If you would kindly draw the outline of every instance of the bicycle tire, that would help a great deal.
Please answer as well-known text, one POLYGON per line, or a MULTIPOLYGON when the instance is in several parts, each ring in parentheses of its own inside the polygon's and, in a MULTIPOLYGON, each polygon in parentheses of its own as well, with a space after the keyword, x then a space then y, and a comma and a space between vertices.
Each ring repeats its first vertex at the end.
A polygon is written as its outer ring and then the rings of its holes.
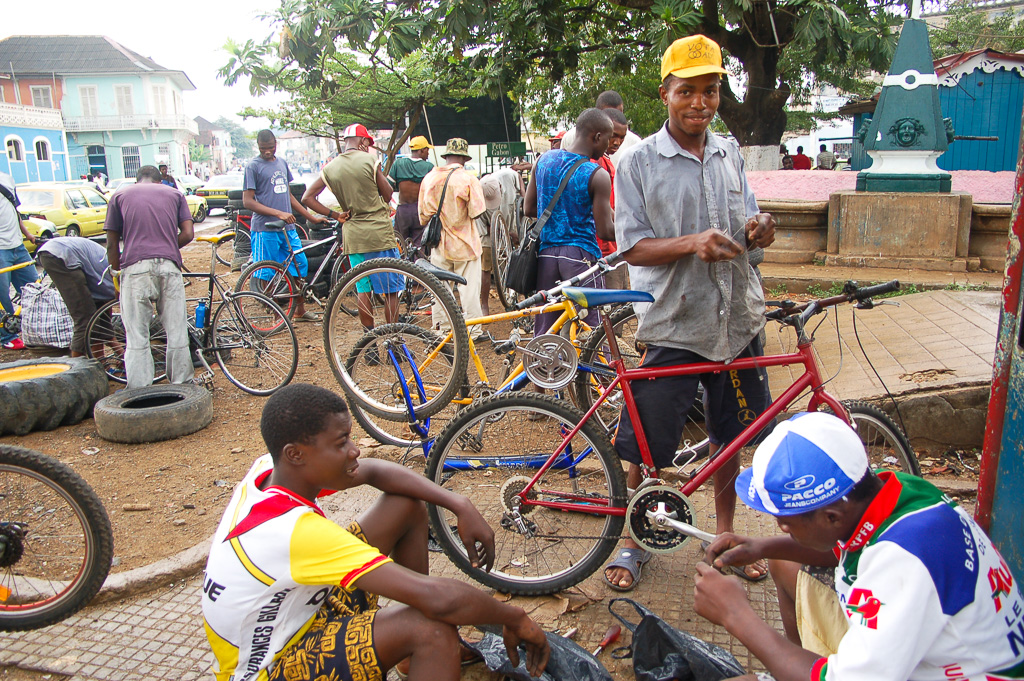
MULTIPOLYGON (((419 408, 419 416, 432 416, 450 403, 465 380, 469 354, 468 330, 450 289, 423 268, 399 259, 381 258, 363 262, 343 275, 335 287, 327 304, 323 324, 324 347, 333 373, 348 397, 357 402, 370 414, 391 420, 405 420, 409 415, 402 396, 393 392, 394 373, 378 372, 375 383, 370 371, 358 383, 347 368, 352 342, 351 334, 360 327, 357 312, 346 307, 354 300, 356 283, 372 274, 399 274, 405 277, 405 287, 398 297, 397 319, 402 323, 429 329, 432 322, 431 307, 436 304, 444 326, 452 328, 452 364, 441 373, 439 365, 433 372, 427 367, 421 368, 425 383, 431 386, 432 393, 419 408)), ((367 312, 377 321, 378 308, 371 295, 371 308, 367 312)), ((385 366, 381 364, 372 364, 367 352, 365 366, 385 366)))
POLYGON ((44 627, 64 619, 88 604, 99 591, 111 568, 113 541, 109 518, 96 492, 67 465, 37 451, 9 445, 0 445, 0 533, 8 540, 0 546, 0 590, 7 595, 0 600, 0 631, 21 631, 44 627), (24 523, 24 536, 12 538, 11 523, 24 523))
POLYGON ((298 363, 298 344, 294 328, 281 309, 270 299, 260 294, 246 291, 234 294, 220 303, 212 319, 213 351, 217 363, 229 381, 247 393, 260 396, 270 395, 288 383, 294 377, 298 363))
MULTIPOLYGON (((873 470, 883 469, 896 470, 917 476, 921 475, 920 466, 912 446, 902 429, 879 407, 863 401, 844 400, 843 404, 850 413, 855 429, 863 442, 868 455, 869 467, 873 470)), ((824 411, 832 412, 827 406, 824 411)))
MULTIPOLYGON (((495 560, 491 571, 473 567, 453 525, 456 518, 446 509, 428 504, 428 515, 434 537, 451 561, 473 579, 502 592, 523 595, 550 594, 575 585, 601 568, 616 546, 624 524, 624 516, 561 511, 540 506, 527 506, 522 518, 523 527, 517 531, 517 521, 508 509, 516 490, 521 490, 563 439, 563 434, 582 420, 584 414, 552 396, 519 393, 482 398, 458 415, 439 437, 428 457, 426 477, 447 489, 468 496, 495 532, 495 560), (508 453, 512 442, 521 453, 508 453)), ((573 456, 585 454, 570 467, 553 464, 538 481, 539 499, 550 501, 572 495, 579 501, 591 499, 596 506, 626 507, 627 491, 622 465, 602 429, 587 421, 571 443, 573 456)))
MULTIPOLYGON (((126 333, 121 314, 119 300, 114 300, 102 306, 94 313, 87 326, 86 333, 86 356, 99 361, 109 379, 122 384, 127 384, 127 375, 124 360, 124 353, 127 346, 126 333)), ((154 310, 150 323, 150 346, 154 361, 154 384, 166 378, 166 335, 159 317, 154 310)))
POLYGON ((234 287, 235 292, 254 292, 268 297, 283 310, 286 316, 291 317, 297 304, 302 295, 302 284, 288 272, 282 264, 272 260, 261 260, 250 264, 243 269, 234 287), (254 276, 257 271, 267 275, 260 277, 254 276))
MULTIPOLYGON (((231 267, 234 254, 234 243, 235 235, 225 238, 219 241, 214 247, 215 256, 218 263, 225 266, 231 267)), ((223 228, 218 231, 218 235, 228 232, 236 232, 236 228, 232 225, 223 228)))
POLYGON ((516 303, 522 298, 517 292, 504 286, 513 249, 509 232, 509 227, 501 215, 497 213, 494 227, 492 229, 492 269, 493 283, 501 303, 505 310, 511 310, 516 303))

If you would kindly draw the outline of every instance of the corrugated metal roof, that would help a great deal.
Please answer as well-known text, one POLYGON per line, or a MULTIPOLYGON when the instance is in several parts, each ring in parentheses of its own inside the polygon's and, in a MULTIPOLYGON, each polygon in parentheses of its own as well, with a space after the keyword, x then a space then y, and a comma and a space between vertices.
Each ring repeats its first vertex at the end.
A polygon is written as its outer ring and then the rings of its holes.
POLYGON ((187 85, 183 84, 186 89, 194 87, 185 74, 179 70, 169 69, 105 36, 41 36, 19 35, 0 40, 0 72, 9 73, 13 70, 14 75, 71 75, 82 74, 167 72, 181 75, 187 85))

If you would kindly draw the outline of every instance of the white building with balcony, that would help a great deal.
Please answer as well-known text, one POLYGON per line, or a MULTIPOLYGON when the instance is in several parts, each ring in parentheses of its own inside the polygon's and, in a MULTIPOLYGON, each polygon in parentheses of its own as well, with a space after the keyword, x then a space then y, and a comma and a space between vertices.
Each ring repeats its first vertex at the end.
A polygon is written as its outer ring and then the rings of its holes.
POLYGON ((181 92, 196 89, 184 72, 166 68, 104 36, 13 36, 0 42, 0 76, 14 83, 14 93, 20 92, 27 82, 34 102, 38 89, 52 85, 52 90, 39 96, 59 104, 67 134, 70 177, 102 172, 111 179, 134 176, 142 165, 168 164, 171 174, 185 174, 188 167, 188 142, 199 133, 195 121, 184 113, 181 92))

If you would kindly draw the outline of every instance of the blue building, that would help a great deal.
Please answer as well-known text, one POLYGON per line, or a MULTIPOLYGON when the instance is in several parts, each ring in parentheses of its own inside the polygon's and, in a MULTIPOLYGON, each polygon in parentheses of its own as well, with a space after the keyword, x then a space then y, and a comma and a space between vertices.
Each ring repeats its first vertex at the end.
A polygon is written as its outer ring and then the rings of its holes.
POLYGON ((73 178, 93 172, 102 172, 112 179, 134 176, 142 165, 168 164, 171 174, 185 174, 188 167, 188 142, 198 134, 198 125, 184 111, 181 92, 196 89, 184 72, 164 67, 105 36, 13 36, 0 41, 0 92, 5 101, 11 96, 59 107, 67 134, 68 171, 73 178))
POLYGON ((63 121, 60 111, 56 109, 7 103, 0 103, 0 139, 3 143, 4 152, 0 159, 0 171, 11 175, 17 183, 44 181, 59 181, 69 179, 68 159, 63 121))

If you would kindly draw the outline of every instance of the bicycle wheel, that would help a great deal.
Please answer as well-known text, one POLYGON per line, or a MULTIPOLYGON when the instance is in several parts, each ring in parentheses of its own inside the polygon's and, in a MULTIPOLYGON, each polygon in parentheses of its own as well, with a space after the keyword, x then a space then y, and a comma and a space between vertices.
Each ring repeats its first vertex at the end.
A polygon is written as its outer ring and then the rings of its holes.
MULTIPOLYGON (((572 511, 529 505, 518 508, 518 496, 565 436, 584 416, 555 397, 533 394, 506 394, 479 400, 453 420, 438 439, 430 453, 425 476, 432 481, 469 498, 495 532, 495 562, 490 572, 472 567, 455 528, 457 518, 446 508, 427 506, 433 535, 455 565, 475 580, 506 593, 529 595, 549 594, 570 587, 598 570, 616 546, 623 528, 624 516, 572 511)), ((603 431, 588 421, 570 443, 565 456, 560 456, 527 495, 530 500, 584 504, 597 509, 625 508, 627 495, 622 465, 603 431)))
MULTIPOLYGON (((850 413, 855 429, 865 446, 869 460, 869 465, 872 470, 885 469, 908 473, 921 476, 920 467, 915 453, 903 430, 881 409, 869 403, 858 401, 842 401, 844 405, 850 413)), ((825 411, 832 412, 826 407, 825 411)))
POLYGON ((298 346, 294 329, 282 310, 266 296, 251 292, 240 292, 232 295, 219 305, 212 319, 213 351, 217 362, 229 381, 247 393, 264 396, 269 395, 290 382, 296 371, 298 360, 298 346), (266 327, 273 331, 262 331, 266 327))
POLYGON ((99 591, 110 569, 113 543, 110 522, 101 502, 90 486, 68 466, 39 452, 15 446, 0 445, 0 630, 13 631, 33 629, 49 625, 66 618, 86 605, 99 591))
POLYGON ((504 286, 506 277, 513 250, 512 242, 510 236, 509 227, 502 216, 498 213, 492 231, 492 267, 493 283, 501 303, 506 310, 510 310, 523 297, 517 292, 504 286))
MULTIPOLYGON (((118 299, 102 306, 94 313, 86 328, 86 355, 99 361, 110 379, 122 384, 127 384, 127 376, 124 361, 124 355, 127 345, 126 334, 118 299)), ((150 321, 150 346, 154 361, 154 383, 163 380, 166 375, 166 335, 158 315, 154 312, 150 321)))
POLYGON ((282 309, 286 316, 291 317, 298 300, 302 293, 302 288, 299 282, 286 270, 282 264, 267 259, 252 263, 243 269, 234 287, 235 292, 251 291, 268 296, 282 309))
POLYGON ((396 391, 396 372, 378 351, 387 344, 399 349, 405 341, 409 342, 427 393, 427 401, 418 407, 418 416, 425 417, 438 412, 451 402, 464 381, 469 354, 467 329, 450 290, 428 272, 411 263, 391 258, 381 258, 364 262, 343 275, 335 287, 327 304, 323 323, 324 345, 332 371, 349 398, 357 402, 369 413, 386 419, 399 421, 407 419, 408 411, 400 390, 396 391), (376 282, 383 283, 376 275, 398 284, 402 289, 393 296, 357 292, 357 285, 373 276, 376 282), (366 332, 366 328, 384 327, 386 331, 376 334, 377 344, 368 345, 352 366, 349 362, 351 351, 366 332), (444 342, 449 359, 439 360, 440 354, 428 359, 428 342, 444 342), (451 334, 439 332, 434 328, 453 329, 451 334), (414 327, 428 335, 411 333, 414 327))
MULTIPOLYGON (((233 235, 223 239, 216 244, 214 248, 216 260, 222 265, 230 267, 234 256, 234 242, 235 236, 233 235)), ((235 226, 228 226, 219 230, 217 234, 223 234, 227 232, 235 232, 235 226)))

